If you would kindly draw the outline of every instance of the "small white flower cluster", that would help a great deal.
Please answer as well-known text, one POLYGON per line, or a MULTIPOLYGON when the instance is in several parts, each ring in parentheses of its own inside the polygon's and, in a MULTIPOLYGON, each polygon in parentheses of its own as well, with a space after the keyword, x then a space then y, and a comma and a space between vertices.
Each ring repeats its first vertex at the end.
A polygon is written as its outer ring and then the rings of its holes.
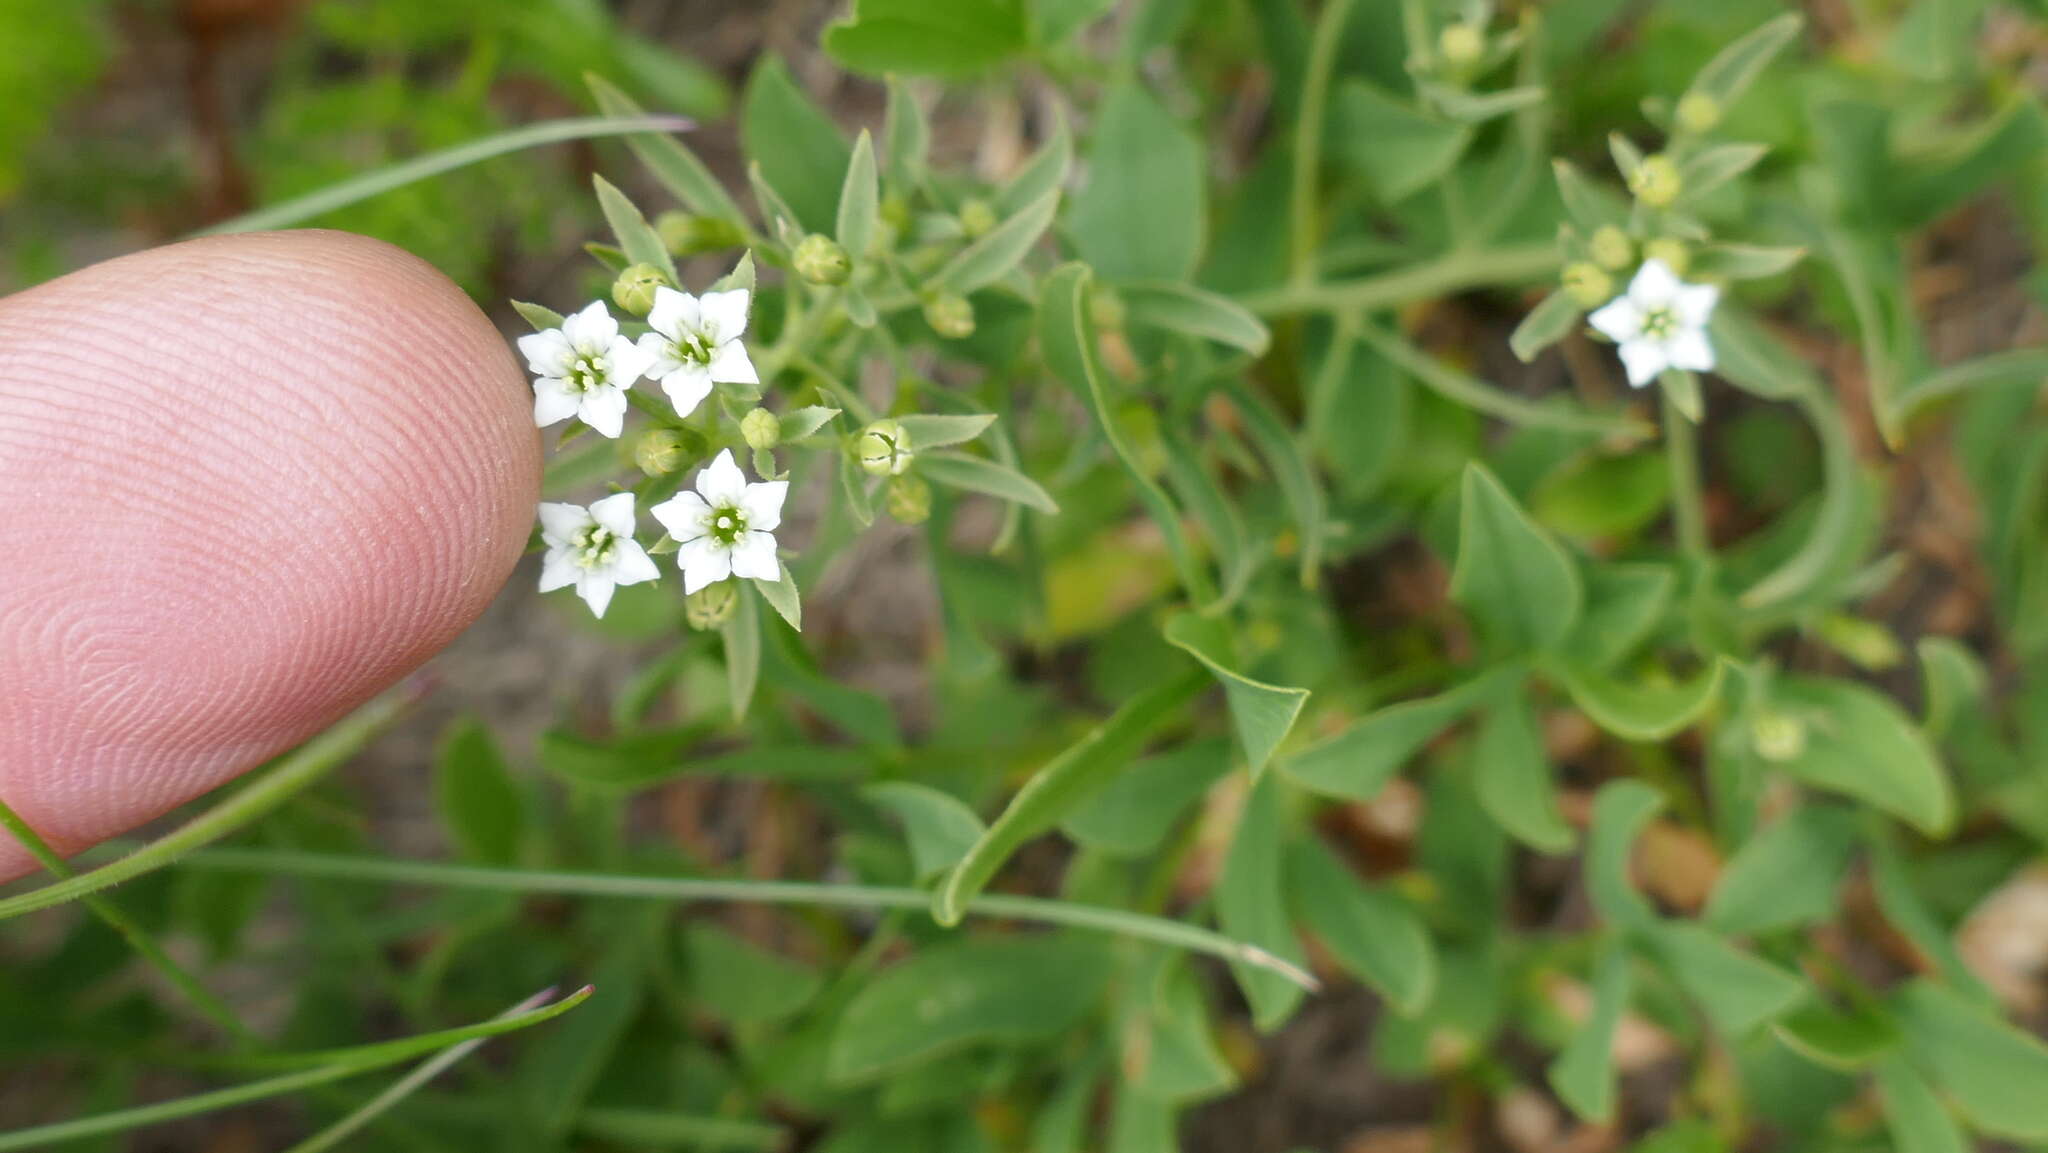
MULTIPOLYGON (((647 320, 651 330, 635 341, 627 339, 604 303, 596 300, 555 327, 520 338, 517 344, 536 375, 534 421, 543 428, 574 416, 606 437, 622 435, 628 390, 643 377, 658 381, 680 417, 692 415, 718 383, 757 385, 760 381, 741 339, 747 325, 750 292, 744 289, 694 295, 660 286, 647 320)), ((785 480, 749 483, 727 448, 698 473, 694 492, 685 491, 647 510, 676 541, 678 563, 688 595, 733 576, 775 582, 782 576, 775 538, 787 489, 785 480)), ((587 506, 549 501, 538 506, 545 553, 539 587, 542 593, 572 586, 594 614, 602 618, 618 587, 657 580, 660 571, 636 538, 635 495, 619 491, 587 506)))

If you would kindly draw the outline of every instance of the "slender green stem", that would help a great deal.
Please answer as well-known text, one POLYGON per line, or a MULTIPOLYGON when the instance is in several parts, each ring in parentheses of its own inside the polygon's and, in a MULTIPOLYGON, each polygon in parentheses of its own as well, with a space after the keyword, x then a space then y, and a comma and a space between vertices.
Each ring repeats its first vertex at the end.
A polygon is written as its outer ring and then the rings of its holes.
POLYGON ((1327 96, 1338 44, 1354 0, 1327 0, 1318 18, 1310 48, 1294 144, 1291 196, 1291 220, 1290 283, 1301 288, 1313 284, 1316 274, 1315 255, 1318 241, 1317 198, 1327 96))
POLYGON ((1293 285, 1238 297, 1239 304, 1262 316, 1283 316, 1307 313, 1357 311, 1388 308, 1465 289, 1490 285, 1514 286, 1543 279, 1556 271, 1560 258, 1556 244, 1547 242, 1467 250, 1450 253, 1434 260, 1366 278, 1325 284, 1293 285))
MULTIPOLYGON (((740 879, 669 877, 495 868, 241 848, 219 848, 192 855, 180 867, 361 881, 607 898, 810 905, 846 908, 928 909, 931 895, 913 888, 740 879)), ((1196 926, 1116 909, 1031 897, 981 894, 967 908, 972 914, 1034 921, 1129 936, 1273 970, 1311 989, 1315 979, 1294 965, 1261 949, 1196 926)))
POLYGON ((1359 328, 1359 337, 1397 367, 1411 374, 1424 386, 1455 403, 1518 424, 1580 432, 1643 438, 1652 430, 1631 417, 1590 412, 1573 405, 1540 404, 1463 374, 1376 324, 1364 323, 1359 328))
POLYGON ((419 694, 416 690, 403 689, 381 696, 277 761, 272 769, 219 804, 174 831, 109 864, 0 902, 0 920, 83 898, 169 864, 182 855, 231 834, 262 817, 354 755, 395 721, 419 694))
POLYGON ((1710 560, 1710 548, 1706 531, 1696 430, 1691 420, 1679 411, 1668 392, 1662 392, 1662 422, 1669 465, 1674 526, 1680 549, 1692 565, 1703 565, 1710 560))
POLYGON ((783 1129, 768 1123, 738 1119, 688 1115, 650 1110, 594 1108, 581 1111, 576 1119, 576 1131, 586 1136, 629 1146, 652 1148, 724 1149, 774 1151, 784 1147, 790 1135, 783 1129))
MULTIPOLYGON (((80 899, 87 909, 119 934, 148 963, 201 1012, 230 1035, 245 1044, 260 1045, 263 1041, 244 1025, 231 1008, 174 959, 146 929, 131 919, 111 898, 94 895, 80 899)), ((76 876, 73 870, 24 819, 0 800, 0 822, 52 876, 62 881, 76 876)))

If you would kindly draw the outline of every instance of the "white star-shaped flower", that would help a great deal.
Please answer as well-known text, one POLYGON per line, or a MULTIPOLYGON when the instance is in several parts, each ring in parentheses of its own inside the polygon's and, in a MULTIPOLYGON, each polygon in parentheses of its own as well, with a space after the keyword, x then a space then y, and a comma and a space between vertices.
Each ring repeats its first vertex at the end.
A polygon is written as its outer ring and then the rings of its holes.
POLYGON ((627 391, 646 371, 649 357, 620 333, 619 326, 602 301, 595 301, 566 319, 559 328, 543 330, 520 338, 517 343, 535 376, 534 419, 543 428, 573 416, 608 438, 620 437, 628 404, 627 391))
POLYGON ((714 383, 759 384, 759 377, 740 338, 746 330, 750 295, 746 289, 704 293, 701 297, 664 286, 656 288, 655 301, 647 319, 653 331, 640 338, 638 347, 649 363, 645 375, 658 380, 680 416, 689 416, 710 392, 714 383))
POLYGON ((1704 329, 1718 301, 1719 288, 1711 285, 1691 285, 1681 282, 1668 265, 1655 258, 1644 261, 1625 292, 1589 316, 1590 325, 1616 342, 1631 386, 1643 387, 1668 368, 1704 371, 1713 369, 1716 360, 1704 329))
POLYGON ((677 557, 684 579, 686 593, 691 593, 732 576, 772 581, 781 579, 773 532, 779 525, 787 488, 787 481, 748 483, 729 450, 724 450, 697 475, 695 492, 684 491, 649 511, 679 544, 677 557))
POLYGON ((549 502, 538 505, 543 538, 547 547, 539 587, 542 593, 573 585, 596 616, 603 617, 616 587, 656 580, 659 574, 654 562, 635 539, 635 494, 622 491, 587 506, 549 502))

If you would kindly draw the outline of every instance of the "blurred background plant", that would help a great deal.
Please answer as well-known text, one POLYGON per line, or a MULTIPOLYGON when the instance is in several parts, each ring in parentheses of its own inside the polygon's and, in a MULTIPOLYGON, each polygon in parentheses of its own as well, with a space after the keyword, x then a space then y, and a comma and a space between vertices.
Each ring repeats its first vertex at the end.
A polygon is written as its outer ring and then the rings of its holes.
MULTIPOLYGON (((2048 422, 2043 412, 2048 42, 2037 0, 1861 4, 1223 0, 872 0, 828 2, 0 2, 0 249, 16 287, 506 126, 599 110, 586 71, 642 107, 700 118, 685 140, 735 202, 726 232, 669 153, 603 140, 502 157, 320 217, 430 258, 517 333, 506 297, 567 308, 611 291, 590 173, 624 186, 698 287, 729 271, 746 228, 765 273, 753 335, 780 353, 767 392, 784 413, 849 394, 886 413, 997 412, 990 446, 1057 499, 1060 515, 865 476, 860 436, 802 513, 803 633, 766 616, 744 661, 727 633, 692 631, 674 589, 627 588, 602 623, 515 586, 441 664, 448 687, 328 781, 218 850, 115 893, 264 1040, 233 1052, 100 921, 72 910, 9 921, 0 933, 0 1120, 25 1126, 193 1093, 266 1057, 481 1021, 542 986, 593 981, 597 995, 391 1104, 352 1081, 130 1138, 162 1148, 268 1147, 357 1115, 364 1147, 1262 1150, 1961 1149, 1974 1139, 2048 1142, 2043 845, 2048 829, 2048 422), (1618 288, 1653 253, 1725 286, 1696 425, 1625 386, 1610 347, 1586 336, 1568 264, 1593 265, 1618 288), (1203 924, 1314 969, 1325 992, 1131 936, 1025 931, 1029 918, 939 926, 992 877, 1003 893, 1203 924), (750 883, 780 878, 880 885, 910 905, 842 895, 861 909, 596 899, 593 875, 750 883), (838 225, 856 127, 876 141, 881 242, 851 254, 851 280, 788 278, 803 236, 838 225), (944 268, 1054 185, 1067 188, 1049 244, 971 293, 942 293, 944 268), (1669 201, 1614 136, 1681 158, 1669 201), (839 536, 859 490, 899 522, 839 536), (1709 182, 1671 142, 1730 145, 1709 182), (512 870, 496 893, 434 859, 512 870), (779 343, 794 315, 817 317, 816 345, 779 343), (1752 69, 1721 54, 1773 27, 1752 69)), ((552 458, 551 496, 631 468, 632 448, 584 440, 552 458)))

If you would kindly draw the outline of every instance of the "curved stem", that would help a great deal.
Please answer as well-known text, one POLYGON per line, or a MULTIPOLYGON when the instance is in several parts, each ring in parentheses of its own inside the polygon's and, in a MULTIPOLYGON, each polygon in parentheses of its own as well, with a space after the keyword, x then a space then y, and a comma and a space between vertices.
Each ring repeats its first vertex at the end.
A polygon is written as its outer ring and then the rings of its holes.
POLYGON ((1667 392, 1662 397, 1662 422, 1669 465, 1674 528, 1681 551, 1692 564, 1701 565, 1709 559, 1710 548, 1706 531, 1696 428, 1688 418, 1678 410, 1667 392))
POLYGON ((1314 283, 1317 240, 1317 188, 1328 90, 1339 40, 1354 0, 1328 0, 1319 16, 1312 39, 1295 135, 1291 193, 1291 223, 1290 274, 1293 285, 1302 286, 1314 283))
POLYGON ((1469 288, 1493 285, 1519 285, 1545 278, 1558 269, 1560 258, 1556 244, 1545 242, 1458 251, 1399 270, 1353 281, 1289 286, 1240 296, 1237 303, 1262 316, 1283 316, 1307 313, 1357 311, 1388 308, 1469 288))

